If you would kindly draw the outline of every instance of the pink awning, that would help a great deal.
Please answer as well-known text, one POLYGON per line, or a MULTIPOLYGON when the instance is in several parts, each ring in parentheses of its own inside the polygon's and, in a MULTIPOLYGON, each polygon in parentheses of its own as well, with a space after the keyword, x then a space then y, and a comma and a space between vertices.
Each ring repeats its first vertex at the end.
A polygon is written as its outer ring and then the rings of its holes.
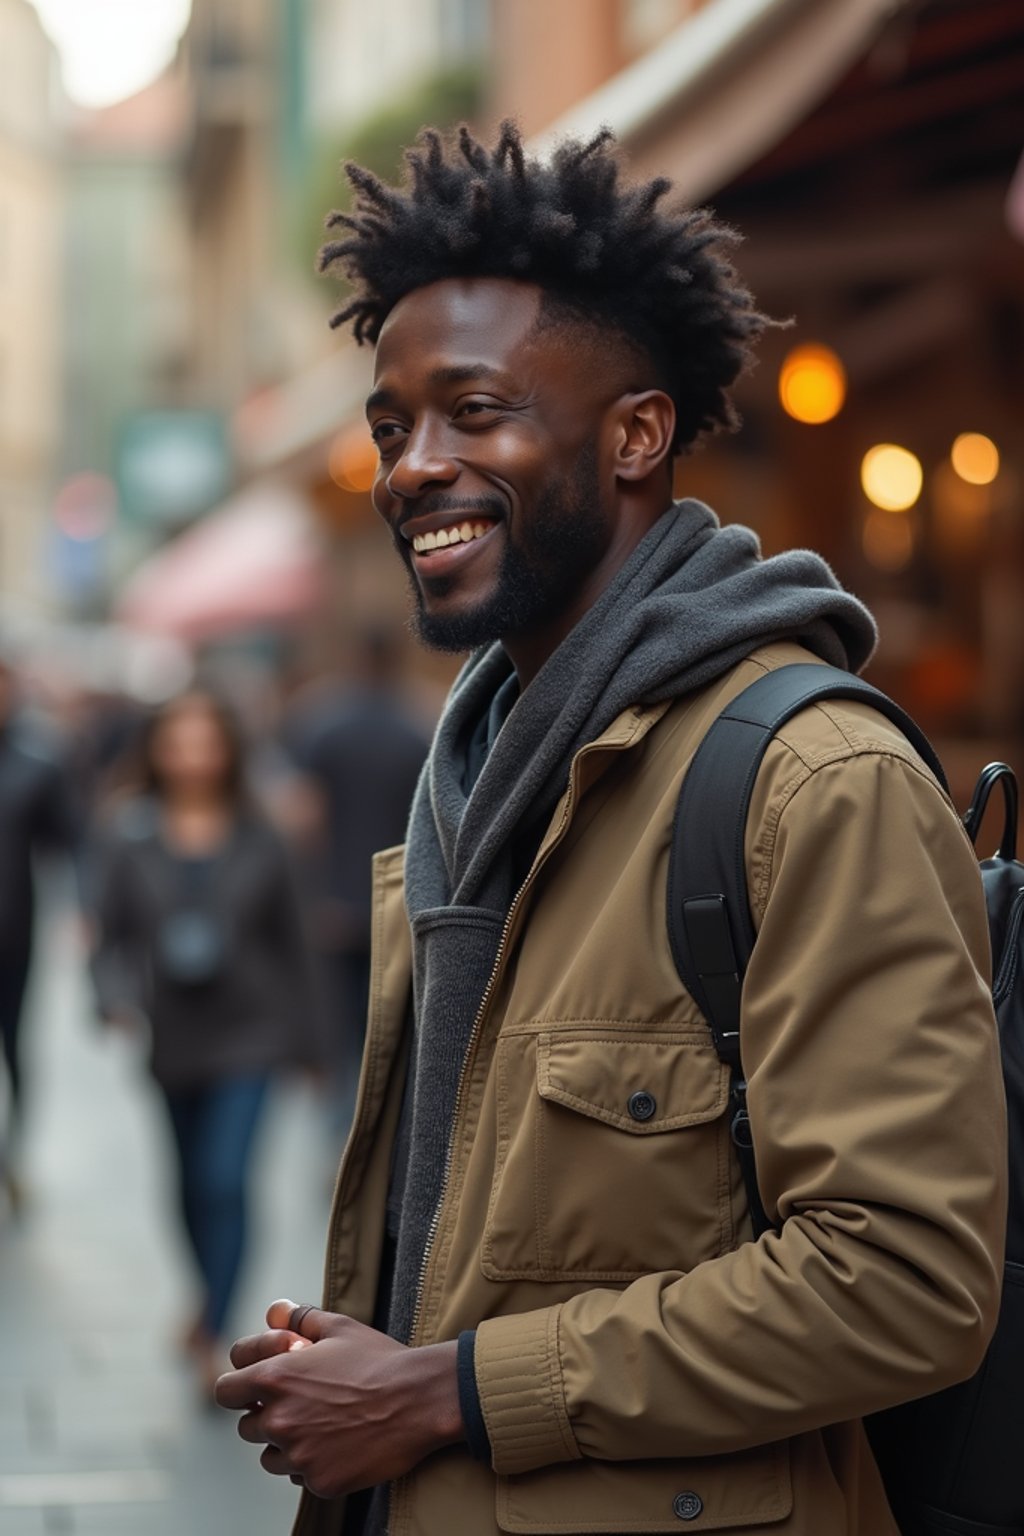
POLYGON ((255 482, 145 561, 126 582, 116 607, 116 619, 127 625, 195 641, 253 627, 285 625, 308 613, 323 596, 322 553, 312 513, 304 499, 291 487, 272 481, 255 482))

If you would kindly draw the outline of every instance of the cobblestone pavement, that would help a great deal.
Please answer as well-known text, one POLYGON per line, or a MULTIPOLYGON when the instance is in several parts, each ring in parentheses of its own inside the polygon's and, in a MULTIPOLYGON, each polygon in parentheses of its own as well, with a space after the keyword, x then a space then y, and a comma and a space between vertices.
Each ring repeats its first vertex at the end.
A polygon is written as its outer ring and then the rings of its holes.
MULTIPOLYGON (((17 1222, 0 1208, 0 1536, 78 1536, 287 1536, 297 1493, 291 1484, 262 1473, 255 1449, 237 1440, 234 1416, 202 1405, 173 1345, 191 1305, 190 1274, 177 1240, 171 1197, 166 1186, 166 1134, 157 1100, 131 1044, 95 1028, 70 921, 64 916, 48 922, 41 933, 27 1023, 32 1096, 23 1165, 29 1201, 17 1222)), ((325 1157, 317 1110, 301 1085, 281 1085, 270 1111, 259 1151, 251 1254, 234 1319, 235 1334, 256 1331, 268 1300, 280 1295, 317 1300, 327 1202, 325 1157)))

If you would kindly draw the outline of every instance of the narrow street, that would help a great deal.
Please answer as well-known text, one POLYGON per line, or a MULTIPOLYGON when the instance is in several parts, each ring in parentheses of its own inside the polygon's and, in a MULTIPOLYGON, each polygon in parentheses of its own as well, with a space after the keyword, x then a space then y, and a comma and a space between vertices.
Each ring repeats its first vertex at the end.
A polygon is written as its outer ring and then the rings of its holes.
MULTIPOLYGON (((23 1171, 29 1200, 18 1222, 0 1212, 0 1529, 4 1536, 95 1532, 115 1536, 287 1536, 297 1490, 261 1472, 257 1451, 237 1440, 234 1416, 202 1405, 174 1343, 191 1305, 190 1276, 176 1236, 160 1107, 131 1042, 102 1033, 95 1026, 71 922, 63 912, 41 931, 27 1023, 32 1100, 23 1171)), ((318 1300, 328 1177, 319 1117, 305 1086, 281 1085, 265 1126, 258 1161, 251 1254, 234 1320, 236 1334, 258 1330, 266 1302, 279 1295, 318 1300)))

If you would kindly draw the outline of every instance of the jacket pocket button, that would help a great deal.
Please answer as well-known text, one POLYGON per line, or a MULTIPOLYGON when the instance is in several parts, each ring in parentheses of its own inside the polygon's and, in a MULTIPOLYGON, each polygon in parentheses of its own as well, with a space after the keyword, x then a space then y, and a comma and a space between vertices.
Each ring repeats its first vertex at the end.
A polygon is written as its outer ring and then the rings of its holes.
POLYGON ((673 1512, 679 1520, 691 1521, 699 1517, 703 1511, 703 1501, 694 1491, 680 1492, 673 1501, 673 1512))
POLYGON ((639 1091, 632 1094, 628 1101, 628 1112, 633 1119, 640 1122, 647 1121, 656 1113, 657 1103, 653 1095, 645 1091, 639 1091))

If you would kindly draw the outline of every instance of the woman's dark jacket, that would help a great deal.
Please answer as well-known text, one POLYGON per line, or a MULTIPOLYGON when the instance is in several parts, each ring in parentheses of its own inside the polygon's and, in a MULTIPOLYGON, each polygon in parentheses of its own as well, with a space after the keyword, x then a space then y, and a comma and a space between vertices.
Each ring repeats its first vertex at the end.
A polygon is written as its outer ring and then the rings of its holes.
POLYGON ((167 1088, 185 1087, 223 1076, 315 1061, 317 1056, 314 994, 300 912, 287 854, 274 830, 252 811, 241 812, 225 845, 209 860, 189 860, 170 850, 162 834, 158 807, 142 798, 125 805, 95 840, 90 885, 98 933, 91 966, 100 1011, 106 1018, 141 1011, 150 1026, 153 1074, 167 1088), (212 941, 198 975, 183 975, 170 939, 183 923, 212 941))

